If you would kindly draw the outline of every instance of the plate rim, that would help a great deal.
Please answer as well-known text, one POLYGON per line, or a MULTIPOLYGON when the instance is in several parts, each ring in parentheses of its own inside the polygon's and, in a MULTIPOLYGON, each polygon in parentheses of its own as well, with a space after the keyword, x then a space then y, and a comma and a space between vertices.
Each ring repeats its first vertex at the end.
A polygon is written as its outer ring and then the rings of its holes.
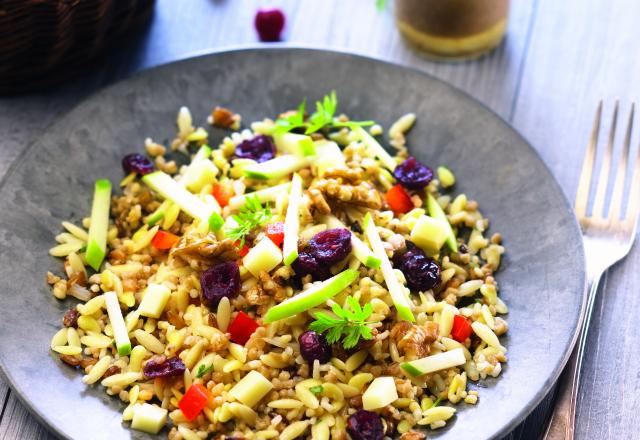
MULTIPOLYGON (((92 91, 44 127, 41 134, 26 147, 21 152, 13 161, 0 181, 0 194, 13 174, 21 167, 22 160, 46 135, 49 130, 79 108, 103 94, 107 93, 121 83, 147 74, 151 71, 160 71, 191 60, 208 58, 230 53, 282 51, 305 51, 334 54, 381 64, 408 71, 426 77, 444 87, 450 92, 471 101, 489 113, 524 143, 539 163, 552 176, 551 183, 561 196, 562 205, 571 220, 571 225, 579 234, 581 230, 567 196, 552 172, 539 153, 521 132, 489 106, 467 92, 446 81, 416 67, 405 65, 383 57, 378 57, 359 51, 309 44, 300 44, 281 42, 267 46, 255 44, 228 45, 210 49, 191 51, 173 60, 150 65, 140 70, 132 72, 115 81, 92 91)), ((578 244, 580 256, 580 274, 582 281, 581 305, 571 339, 562 358, 546 381, 533 397, 510 421, 497 431, 490 439, 498 439, 508 434, 538 407, 556 384, 574 349, 585 315, 587 303, 587 295, 586 256, 581 238, 578 244)), ((31 404, 13 378, 0 355, 0 375, 25 408, 51 433, 62 439, 68 439, 67 435, 43 413, 31 404)), ((548 416, 544 423, 548 423, 548 416)))

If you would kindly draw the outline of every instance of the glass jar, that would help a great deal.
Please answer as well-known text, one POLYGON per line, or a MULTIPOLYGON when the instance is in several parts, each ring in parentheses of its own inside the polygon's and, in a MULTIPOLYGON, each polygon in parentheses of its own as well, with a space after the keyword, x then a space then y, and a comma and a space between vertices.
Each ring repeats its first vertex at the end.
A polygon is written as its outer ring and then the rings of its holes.
POLYGON ((497 46, 504 36, 507 26, 509 0, 395 0, 397 26, 404 38, 411 44, 432 57, 443 59, 466 59, 479 57, 497 46))

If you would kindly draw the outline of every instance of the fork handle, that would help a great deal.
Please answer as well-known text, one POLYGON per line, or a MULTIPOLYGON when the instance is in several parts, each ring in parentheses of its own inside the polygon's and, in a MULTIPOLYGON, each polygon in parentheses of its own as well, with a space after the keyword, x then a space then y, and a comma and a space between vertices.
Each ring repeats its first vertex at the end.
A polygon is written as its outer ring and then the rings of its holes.
POLYGON ((558 391, 556 399, 556 403, 544 436, 544 440, 573 440, 575 432, 575 421, 577 398, 579 389, 581 368, 587 340, 589 326, 595 301, 596 294, 602 273, 598 273, 594 278, 589 289, 585 314, 580 326, 577 343, 558 382, 558 391))

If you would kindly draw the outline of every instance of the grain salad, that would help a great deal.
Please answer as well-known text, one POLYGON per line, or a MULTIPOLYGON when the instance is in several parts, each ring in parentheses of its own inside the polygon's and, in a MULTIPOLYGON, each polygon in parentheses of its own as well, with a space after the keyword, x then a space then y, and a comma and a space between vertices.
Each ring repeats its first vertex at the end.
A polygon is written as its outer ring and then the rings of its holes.
POLYGON ((333 91, 307 112, 305 101, 296 109, 241 129, 241 116, 228 109, 216 106, 207 122, 230 132, 221 140, 214 140, 205 128, 195 126, 188 108, 178 110, 176 138, 165 146, 146 138, 144 154, 132 153, 122 159, 125 175, 116 191, 105 178, 95 181, 91 210, 80 223, 64 222, 50 254, 65 260, 60 274, 46 274, 56 299, 77 298, 77 304, 62 316, 62 328, 51 338, 51 349, 63 362, 82 371, 85 384, 100 387, 123 402, 122 418, 134 429, 152 433, 166 432, 170 439, 240 438, 249 439, 420 439, 449 422, 459 405, 476 405, 481 398, 473 382, 499 375, 508 357, 499 337, 507 332, 507 307, 499 296, 495 277, 504 250, 499 233, 491 233, 477 202, 455 191, 456 175, 442 164, 424 164, 408 153, 406 134, 417 120, 413 113, 402 115, 387 131, 393 156, 380 144, 384 128, 372 121, 354 121, 337 111, 337 97, 333 91))

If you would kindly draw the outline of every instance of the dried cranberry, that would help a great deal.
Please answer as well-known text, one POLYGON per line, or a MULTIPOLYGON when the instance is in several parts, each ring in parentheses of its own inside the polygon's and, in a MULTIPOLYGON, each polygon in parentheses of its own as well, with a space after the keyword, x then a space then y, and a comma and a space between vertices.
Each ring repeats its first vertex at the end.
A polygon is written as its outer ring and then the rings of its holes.
POLYGON ((239 158, 251 159, 260 163, 271 159, 275 157, 276 148, 271 137, 264 135, 258 135, 253 138, 242 142, 235 147, 235 156, 239 158))
POLYGON ((79 312, 74 308, 70 309, 64 314, 63 319, 63 323, 64 327, 70 327, 77 328, 78 324, 77 324, 79 316, 80 316, 79 312))
POLYGON ((406 240, 407 250, 405 253, 394 255, 394 265, 402 271, 405 276, 408 285, 410 289, 418 291, 425 291, 433 288, 439 285, 441 280, 441 270, 439 265, 432 259, 425 255, 423 251, 412 243, 406 240))
POLYGON ((106 370, 102 376, 103 379, 114 375, 117 374, 121 373, 122 370, 121 367, 120 367, 116 365, 112 365, 106 370))
POLYGON ((208 269, 201 274, 200 279, 203 300, 209 307, 216 307, 223 297, 233 298, 238 295, 240 287, 240 277, 238 265, 235 261, 232 261, 218 264, 208 269))
POLYGON ((143 368, 143 373, 146 378, 154 378, 161 377, 163 378, 180 376, 186 371, 186 366, 180 358, 176 357, 166 359, 162 363, 152 359, 145 364, 143 368))
POLYGON ((314 256, 319 262, 327 264, 333 264, 342 260, 348 256, 352 249, 351 238, 351 232, 344 228, 337 228, 323 231, 314 235, 308 243, 308 252, 314 256))
POLYGON ((353 440, 382 440, 384 437, 384 431, 382 422, 379 415, 373 412, 361 409, 349 417, 347 423, 347 430, 353 440))
POLYGON ((394 176, 402 186, 408 189, 419 190, 427 186, 433 177, 433 172, 430 168, 423 164, 413 157, 408 157, 405 161, 397 166, 394 171, 394 176))
POLYGON ((311 330, 301 333, 299 337, 300 352, 302 356, 311 366, 316 359, 321 363, 326 363, 332 358, 332 350, 325 337, 321 334, 311 330))
POLYGON ((125 156, 122 160, 122 166, 126 174, 135 173, 141 175, 145 175, 150 173, 154 171, 154 166, 150 159, 140 154, 136 153, 132 153, 125 156))
POLYGON ((268 9, 259 9, 256 14, 254 22, 254 25, 259 35, 260 40, 266 42, 280 41, 280 35, 284 27, 285 21, 285 15, 280 9, 274 8, 268 9))
POLYGON ((297 259, 292 263, 292 267, 298 279, 306 275, 310 274, 315 281, 321 281, 330 277, 331 275, 328 265, 320 263, 313 255, 307 252, 300 252, 297 259))

